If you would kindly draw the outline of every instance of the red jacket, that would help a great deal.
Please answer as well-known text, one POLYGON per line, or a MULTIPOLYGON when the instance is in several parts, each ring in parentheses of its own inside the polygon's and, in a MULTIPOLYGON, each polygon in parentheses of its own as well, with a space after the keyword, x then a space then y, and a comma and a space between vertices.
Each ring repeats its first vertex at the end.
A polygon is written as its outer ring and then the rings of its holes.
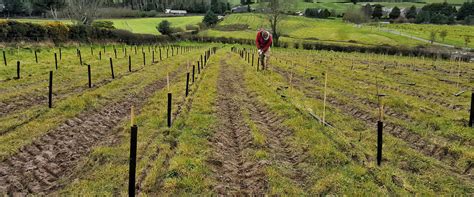
POLYGON ((273 40, 272 41, 272 36, 270 33, 269 38, 269 39, 265 41, 262 35, 262 33, 264 32, 260 31, 257 34, 256 41, 256 45, 258 49, 262 49, 264 53, 265 52, 269 49, 272 44, 273 40))

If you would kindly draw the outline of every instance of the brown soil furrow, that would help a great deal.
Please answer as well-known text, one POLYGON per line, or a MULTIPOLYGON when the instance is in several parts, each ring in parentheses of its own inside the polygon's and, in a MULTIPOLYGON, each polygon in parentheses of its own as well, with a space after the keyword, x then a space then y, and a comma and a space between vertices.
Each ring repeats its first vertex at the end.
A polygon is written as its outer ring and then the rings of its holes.
POLYGON ((264 195, 268 189, 268 183, 263 169, 267 165, 265 161, 253 161, 249 159, 247 154, 254 146, 249 126, 245 122, 242 112, 243 102, 241 98, 243 91, 239 83, 243 83, 243 75, 234 68, 226 64, 224 58, 221 61, 221 67, 217 84, 218 99, 217 103, 217 114, 219 118, 219 122, 214 135, 210 140, 211 144, 214 149, 212 158, 209 162, 218 182, 214 187, 214 192, 220 195, 264 195))
MULTIPOLYGON (((453 164, 460 156, 455 152, 450 150, 448 147, 434 143, 422 138, 421 136, 400 125, 389 122, 385 122, 385 130, 394 136, 403 140, 412 148, 419 151, 425 155, 436 159, 446 163, 449 165, 453 164)), ((335 107, 341 110, 342 113, 353 117, 369 125, 376 125, 377 119, 374 113, 368 112, 364 110, 341 101, 336 97, 332 96, 328 96, 328 102, 335 107)), ((298 77, 293 77, 292 80, 293 84, 301 89, 307 97, 322 100, 323 96, 319 93, 313 87, 306 85, 304 81, 298 77)), ((289 75, 275 67, 275 71, 289 80, 289 75)))
MULTIPOLYGON (((135 95, 131 94, 120 101, 108 105, 101 109, 82 113, 75 118, 69 119, 64 123, 38 139, 34 143, 25 146, 16 154, 0 163, 0 183, 5 183, 0 187, 0 192, 16 193, 14 192, 25 193, 46 194, 54 191, 60 188, 65 180, 61 180, 72 174, 75 168, 82 157, 88 154, 93 147, 103 139, 110 135, 116 134, 116 130, 121 128, 120 123, 128 117, 130 108, 133 104, 139 111, 146 102, 148 97, 152 96, 157 91, 165 87, 166 83, 166 79, 160 79, 146 86, 140 94, 135 95), (17 156, 24 157, 21 159, 17 156)), ((176 70, 171 76, 174 77, 178 74, 176 70)))
MULTIPOLYGON (((36 90, 25 95, 21 95, 20 98, 16 97, 2 102, 5 106, 5 107, 0 108, 0 117, 17 112, 21 110, 42 104, 46 106, 48 101, 48 97, 47 96, 48 90, 44 88, 44 91, 36 90)), ((75 87, 71 87, 57 92, 53 92, 53 98, 56 102, 67 98, 74 94, 78 94, 81 95, 85 92, 96 89, 103 86, 108 84, 113 81, 112 79, 105 79, 93 84, 93 87, 89 89, 85 81, 83 86, 75 87)), ((127 76, 144 69, 144 66, 139 69, 135 70, 132 72, 128 72, 124 74, 120 74, 116 76, 114 80, 120 79, 127 76)), ((10 131, 1 131, 0 134, 4 134, 10 131)), ((53 84, 53 90, 55 85, 59 84, 53 84)), ((45 86, 47 85, 45 82, 45 86)))
POLYGON ((284 168, 286 172, 290 172, 287 176, 297 185, 303 188, 306 188, 311 185, 308 181, 309 175, 298 166, 309 156, 306 148, 300 149, 291 146, 288 142, 289 138, 293 135, 293 131, 286 127, 281 125, 284 119, 274 114, 263 104, 257 101, 256 93, 247 93, 247 98, 245 102, 248 104, 248 109, 251 111, 250 116, 251 120, 256 123, 259 129, 265 133, 266 138, 266 144, 269 151, 273 156, 274 165, 284 168))

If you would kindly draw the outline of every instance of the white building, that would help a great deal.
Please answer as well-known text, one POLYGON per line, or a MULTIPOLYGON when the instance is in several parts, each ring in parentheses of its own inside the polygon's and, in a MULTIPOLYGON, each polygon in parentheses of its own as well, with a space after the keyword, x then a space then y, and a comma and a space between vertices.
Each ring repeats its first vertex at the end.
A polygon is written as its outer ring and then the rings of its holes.
POLYGON ((165 12, 166 14, 179 15, 186 15, 187 13, 187 11, 185 10, 178 10, 166 9, 165 12))

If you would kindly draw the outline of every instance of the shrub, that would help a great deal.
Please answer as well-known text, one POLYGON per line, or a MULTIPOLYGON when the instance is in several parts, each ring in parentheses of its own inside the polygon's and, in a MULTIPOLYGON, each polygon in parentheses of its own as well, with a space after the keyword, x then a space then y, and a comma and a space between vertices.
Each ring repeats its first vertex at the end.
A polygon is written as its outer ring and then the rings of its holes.
POLYGON ((369 18, 364 14, 362 10, 355 8, 351 8, 347 10, 343 17, 343 20, 346 21, 351 22, 357 24, 359 24, 364 23, 369 21, 369 18))
POLYGON ((458 20, 465 20, 465 18, 469 17, 474 15, 474 2, 468 3, 470 2, 465 2, 461 7, 458 12, 457 17, 458 20))
POLYGON ((216 25, 218 21, 218 17, 215 13, 210 10, 206 13, 206 14, 204 18, 203 17, 203 22, 206 26, 210 27, 216 25))
POLYGON ((247 24, 232 24, 228 25, 219 25, 215 27, 216 30, 223 31, 242 31, 247 30, 249 29, 249 25, 247 24))
POLYGON ((112 21, 94 21, 92 24, 92 26, 98 28, 111 29, 115 29, 114 24, 112 21))
POLYGON ((185 31, 183 28, 179 27, 173 27, 172 26, 171 31, 173 34, 176 33, 180 33, 185 31))
POLYGON ((50 22, 52 23, 47 23, 46 25, 48 37, 54 41, 55 42, 60 42, 65 41, 67 40, 69 35, 68 36, 69 29, 67 26, 60 22, 50 22))
POLYGON ((400 17, 401 14, 401 10, 396 6, 395 6, 390 13, 389 16, 390 19, 398 19, 396 18, 400 17))
POLYGON ((465 17, 464 22, 465 25, 474 25, 474 15, 469 15, 471 16, 465 17))
POLYGON ((8 25, 7 21, 1 21, 0 24, 0 40, 6 40, 7 38, 10 27, 8 25))
POLYGON ((73 40, 84 41, 88 41, 88 27, 84 25, 70 25, 69 28, 69 38, 73 40))
POLYGON ((39 40, 44 40, 48 38, 48 32, 45 26, 37 24, 35 24, 27 23, 28 27, 27 29, 28 29, 26 33, 26 37, 30 38, 32 40, 41 41, 39 40))
POLYGON ((188 24, 187 26, 186 24, 186 30, 191 31, 199 31, 200 30, 199 26, 195 25, 188 24))
POLYGON ((166 20, 162 20, 164 21, 160 22, 157 28, 157 29, 160 33, 164 35, 168 35, 168 36, 172 34, 173 32, 171 28, 171 23, 168 21, 166 20))

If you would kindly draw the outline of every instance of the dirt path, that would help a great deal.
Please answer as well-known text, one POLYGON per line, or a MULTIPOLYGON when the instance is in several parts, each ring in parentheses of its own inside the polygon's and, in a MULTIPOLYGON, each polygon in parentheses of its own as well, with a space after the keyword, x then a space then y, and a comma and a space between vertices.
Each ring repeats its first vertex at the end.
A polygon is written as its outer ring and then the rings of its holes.
POLYGON ((248 155, 254 147, 251 131, 248 125, 245 123, 242 112, 243 102, 243 90, 239 84, 243 82, 243 75, 233 67, 225 63, 225 56, 221 61, 221 66, 217 84, 218 84, 217 90, 218 94, 217 99, 217 114, 219 119, 214 136, 210 139, 211 145, 214 149, 212 158, 209 162, 218 182, 214 187, 214 192, 220 195, 264 195, 268 189, 268 182, 263 170, 266 164, 266 161, 253 161, 248 155))
POLYGON ((285 176, 291 179, 294 183, 296 185, 303 188, 303 189, 311 185, 308 182, 309 175, 298 165, 302 163, 310 156, 307 154, 308 148, 299 149, 292 147, 288 142, 289 138, 293 135, 293 131, 281 124, 286 119, 279 117, 268 109, 263 103, 257 101, 257 93, 251 92, 246 94, 247 98, 246 101, 248 109, 251 111, 250 116, 251 120, 256 123, 258 128, 265 134, 266 140, 266 147, 272 156, 272 161, 273 165, 279 168, 282 168, 285 176))
MULTIPOLYGON (((166 86, 166 79, 160 79, 146 86, 140 94, 134 95, 131 94, 120 101, 111 104, 99 110, 90 112, 85 112, 72 119, 68 120, 58 127, 33 142, 32 144, 22 147, 18 153, 5 160, 0 163, 0 193, 25 193, 46 194, 54 191, 60 188, 70 177, 81 158, 89 153, 95 145, 99 143, 105 138, 116 133, 117 129, 120 129, 119 123, 125 120, 129 114, 129 110, 132 105, 139 111, 146 102, 149 97, 159 90, 166 86)), ((177 74, 176 71, 170 75, 173 79, 177 74)))

